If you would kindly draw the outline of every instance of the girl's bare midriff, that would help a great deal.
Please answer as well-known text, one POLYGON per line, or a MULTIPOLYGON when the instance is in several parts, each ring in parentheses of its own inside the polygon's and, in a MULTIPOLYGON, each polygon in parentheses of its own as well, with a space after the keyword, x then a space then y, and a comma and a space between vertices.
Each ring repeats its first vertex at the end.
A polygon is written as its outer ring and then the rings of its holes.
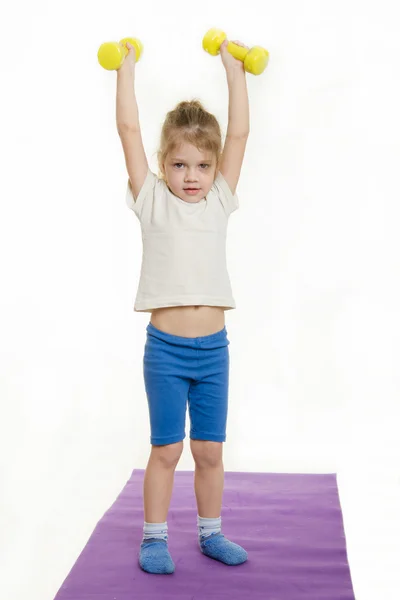
POLYGON ((197 305, 193 306, 183 306, 159 308, 152 311, 150 321, 153 326, 169 334, 185 337, 199 337, 213 334, 223 329, 225 325, 225 312, 223 307, 197 305))

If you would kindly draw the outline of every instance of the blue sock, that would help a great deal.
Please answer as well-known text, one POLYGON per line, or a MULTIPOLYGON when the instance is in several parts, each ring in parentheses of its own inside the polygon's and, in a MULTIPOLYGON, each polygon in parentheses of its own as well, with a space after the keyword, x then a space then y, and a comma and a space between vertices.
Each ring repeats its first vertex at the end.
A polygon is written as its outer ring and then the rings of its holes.
POLYGON ((221 517, 215 519, 198 517, 198 529, 199 543, 202 553, 209 557, 220 561, 228 565, 236 565, 241 564, 246 561, 248 557, 247 553, 241 546, 230 541, 221 533, 221 517))
POLYGON ((168 574, 174 572, 175 566, 173 562, 167 546, 168 538, 168 531, 167 522, 161 523, 144 523, 143 531, 144 535, 140 548, 139 561, 140 567, 147 572, 157 574, 168 574))

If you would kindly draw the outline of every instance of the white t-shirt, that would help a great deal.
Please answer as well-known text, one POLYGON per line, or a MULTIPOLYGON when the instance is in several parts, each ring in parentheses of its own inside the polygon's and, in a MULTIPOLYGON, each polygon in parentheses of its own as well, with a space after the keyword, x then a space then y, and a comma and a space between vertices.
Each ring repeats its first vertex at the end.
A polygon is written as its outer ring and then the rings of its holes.
POLYGON ((164 180, 159 178, 149 169, 143 185, 135 202, 128 179, 126 203, 135 213, 141 224, 143 250, 140 279, 134 306, 135 312, 151 312, 154 308, 193 305, 221 306, 226 310, 236 308, 226 264, 226 240, 228 217, 239 205, 237 194, 232 194, 228 184, 219 171, 207 196, 195 203, 186 202, 172 193, 164 180))

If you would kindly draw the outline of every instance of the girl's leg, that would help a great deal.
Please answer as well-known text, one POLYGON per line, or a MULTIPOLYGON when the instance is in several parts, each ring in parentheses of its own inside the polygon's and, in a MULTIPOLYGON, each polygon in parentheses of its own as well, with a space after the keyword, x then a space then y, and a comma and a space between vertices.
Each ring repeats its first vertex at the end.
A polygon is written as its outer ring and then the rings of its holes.
POLYGON ((221 515, 224 480, 224 472, 222 458, 222 444, 226 439, 226 430, 228 403, 229 377, 229 358, 228 341, 225 328, 222 332, 204 338, 200 341, 199 362, 197 378, 191 385, 189 391, 189 404, 191 423, 191 450, 196 465, 195 476, 195 489, 198 511, 198 533, 200 548, 203 554, 229 565, 239 565, 247 560, 247 552, 240 546, 227 539, 221 531, 221 515))
POLYGON ((173 573, 175 567, 167 546, 168 536, 167 516, 173 489, 174 472, 182 452, 185 433, 185 421, 187 394, 191 375, 186 373, 189 360, 195 351, 175 343, 177 339, 156 329, 149 324, 147 328, 147 336, 143 361, 144 380, 149 410, 151 435, 150 440, 152 447, 145 474, 143 486, 144 514, 143 538, 140 549, 139 562, 142 569, 150 573, 173 573))

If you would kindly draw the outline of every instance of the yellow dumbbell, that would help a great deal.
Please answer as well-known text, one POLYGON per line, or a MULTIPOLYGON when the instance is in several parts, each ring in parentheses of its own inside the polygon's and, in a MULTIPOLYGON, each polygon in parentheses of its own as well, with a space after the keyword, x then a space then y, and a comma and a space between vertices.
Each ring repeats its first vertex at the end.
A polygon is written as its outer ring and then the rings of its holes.
MULTIPOLYGON (((235 58, 244 62, 244 70, 257 76, 265 70, 269 60, 269 54, 267 50, 260 46, 253 46, 250 50, 232 42, 228 42, 227 49, 235 58)), ((213 56, 219 55, 221 45, 227 37, 225 33, 221 30, 216 28, 211 28, 205 35, 203 39, 203 49, 213 56)))
POLYGON ((126 45, 127 41, 135 48, 136 62, 138 62, 143 51, 143 44, 136 38, 127 37, 117 42, 107 42, 102 44, 99 49, 97 55, 99 64, 104 68, 108 70, 118 70, 121 66, 126 56, 128 55, 129 51, 126 45))

